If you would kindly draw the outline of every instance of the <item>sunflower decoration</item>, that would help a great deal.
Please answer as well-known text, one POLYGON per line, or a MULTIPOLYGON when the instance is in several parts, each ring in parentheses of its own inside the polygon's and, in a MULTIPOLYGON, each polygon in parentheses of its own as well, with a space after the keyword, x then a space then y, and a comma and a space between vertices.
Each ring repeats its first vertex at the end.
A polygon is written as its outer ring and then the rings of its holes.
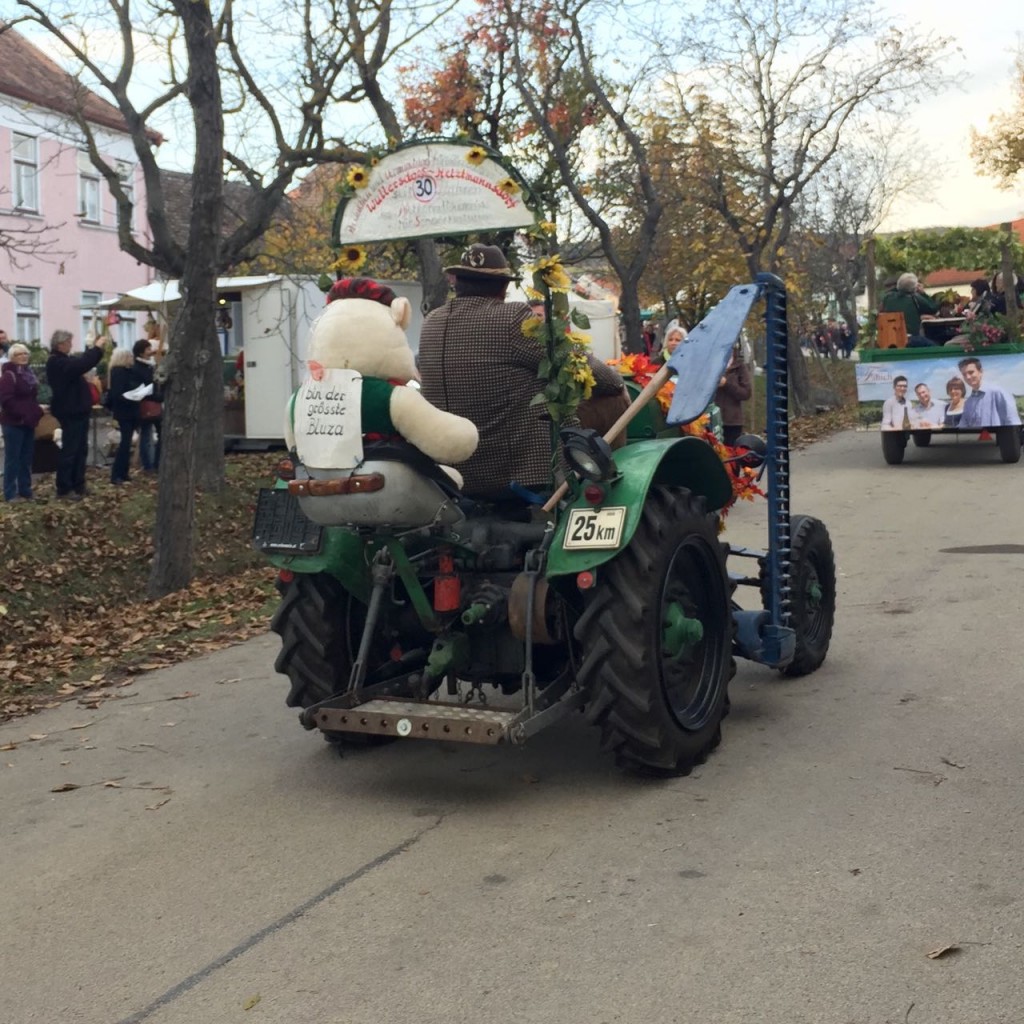
POLYGON ((353 189, 358 190, 366 187, 369 181, 369 173, 364 165, 357 165, 350 168, 346 176, 347 184, 353 189))
POLYGON ((368 257, 366 249, 358 245, 350 245, 344 247, 329 268, 334 273, 352 274, 358 271, 365 263, 368 257))
MULTIPOLYGON (((521 329, 524 336, 531 340, 543 340, 541 337, 541 331, 545 324, 544 318, 536 316, 524 321, 521 329)), ((532 289, 526 289, 529 302, 538 302, 543 301, 543 297, 532 293, 532 289)))
POLYGON ((497 183, 497 187, 502 191, 509 195, 513 196, 517 194, 521 191, 520 187, 511 177, 507 177, 497 183))
POLYGON ((523 335, 544 346, 546 352, 539 365, 538 376, 547 383, 534 402, 546 406, 556 438, 559 426, 574 414, 580 402, 590 397, 595 381, 589 360, 590 336, 586 331, 590 324, 585 316, 569 308, 568 293, 571 282, 558 256, 548 256, 541 259, 529 269, 531 284, 526 290, 529 301, 544 304, 544 315, 527 320, 523 326, 523 335))
POLYGON ((541 258, 532 269, 535 288, 549 290, 553 293, 563 293, 567 294, 571 285, 571 281, 562 264, 559 256, 554 255, 541 258))
POLYGON ((481 145, 473 145, 466 154, 465 158, 467 162, 474 166, 479 166, 487 158, 487 152, 481 145))

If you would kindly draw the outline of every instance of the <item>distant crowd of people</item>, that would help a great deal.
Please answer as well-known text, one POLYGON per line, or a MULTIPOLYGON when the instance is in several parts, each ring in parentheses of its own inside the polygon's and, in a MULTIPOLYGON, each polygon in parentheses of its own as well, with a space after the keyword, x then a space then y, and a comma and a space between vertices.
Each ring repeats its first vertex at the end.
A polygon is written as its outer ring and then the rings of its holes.
MULTIPOLYGON (((989 279, 980 277, 971 282, 969 296, 955 293, 936 296, 928 295, 915 274, 908 272, 890 281, 879 306, 879 311, 885 313, 899 313, 903 315, 907 333, 907 347, 936 347, 944 345, 963 346, 965 340, 964 327, 968 321, 1007 314, 1007 296, 1002 273, 996 273, 989 279)), ((1013 284, 1018 312, 1024 308, 1024 282, 1014 273, 1013 284)))
POLYGON ((801 347, 806 351, 813 350, 823 357, 850 359, 856 344, 856 337, 846 320, 828 319, 810 330, 804 332, 801 337, 801 347))
POLYGON ((158 471, 160 405, 154 377, 156 350, 153 334, 136 342, 131 349, 118 349, 106 335, 90 337, 83 352, 72 353, 72 332, 60 329, 52 334, 44 374, 50 393, 48 409, 39 402, 40 380, 30 363, 31 349, 22 343, 11 343, 5 331, 0 330, 0 423, 4 444, 3 495, 5 502, 34 501, 33 474, 37 438, 47 412, 55 419, 60 431, 55 477, 56 498, 78 502, 87 494, 86 472, 89 444, 89 428, 94 409, 103 403, 118 426, 119 443, 111 468, 111 482, 118 486, 128 481, 134 437, 138 432, 140 465, 145 473, 158 471), (96 371, 107 353, 111 353, 106 381, 101 382, 96 371))

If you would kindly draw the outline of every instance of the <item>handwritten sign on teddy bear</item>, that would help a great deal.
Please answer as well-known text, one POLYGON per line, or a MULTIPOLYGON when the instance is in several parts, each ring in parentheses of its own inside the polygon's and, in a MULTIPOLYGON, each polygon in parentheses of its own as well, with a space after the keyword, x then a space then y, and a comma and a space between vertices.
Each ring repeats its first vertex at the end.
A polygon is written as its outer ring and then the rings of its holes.
POLYGON ((295 397, 293 425, 298 455, 307 467, 322 469, 353 469, 361 463, 363 456, 361 421, 361 396, 362 376, 355 371, 346 369, 324 369, 319 379, 309 378, 301 385, 295 397))

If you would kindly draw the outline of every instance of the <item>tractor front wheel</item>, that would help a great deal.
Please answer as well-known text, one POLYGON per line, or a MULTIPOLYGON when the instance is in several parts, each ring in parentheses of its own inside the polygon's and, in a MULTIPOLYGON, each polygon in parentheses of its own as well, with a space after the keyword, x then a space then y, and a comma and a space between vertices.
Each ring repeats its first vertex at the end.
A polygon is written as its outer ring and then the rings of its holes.
POLYGON ((588 696, 587 717, 601 728, 604 748, 613 750, 620 764, 639 773, 665 776, 686 775, 718 745, 727 704, 727 686, 731 671, 732 619, 724 553, 717 536, 717 521, 705 511, 704 500, 685 489, 655 486, 650 489, 638 525, 628 547, 598 571, 598 585, 587 594, 584 610, 574 629, 583 656, 577 678, 588 696))
POLYGON ((790 622, 797 638, 793 660, 781 670, 788 676, 802 676, 815 671, 824 661, 828 651, 834 622, 836 598, 836 575, 834 555, 829 535, 824 523, 810 516, 794 515, 791 519, 791 545, 790 568, 791 591, 790 622))

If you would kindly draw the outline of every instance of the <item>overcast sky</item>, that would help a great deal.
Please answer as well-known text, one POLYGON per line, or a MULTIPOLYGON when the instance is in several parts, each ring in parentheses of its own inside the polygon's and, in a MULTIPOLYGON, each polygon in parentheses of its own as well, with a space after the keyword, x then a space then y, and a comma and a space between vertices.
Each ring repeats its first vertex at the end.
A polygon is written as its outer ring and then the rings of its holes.
POLYGON ((992 112, 1013 108, 1012 77, 1015 53, 1019 39, 1008 26, 1024 28, 1024 18, 1019 0, 988 0, 974 8, 958 0, 887 0, 887 6, 902 19, 916 23, 921 28, 952 35, 963 49, 963 56, 953 61, 958 85, 921 103, 913 117, 923 145, 935 155, 930 197, 900 202, 882 227, 890 231, 939 225, 983 226, 1024 217, 1024 182, 1011 192, 998 189, 993 179, 979 175, 970 156, 970 127, 985 131, 992 112))

